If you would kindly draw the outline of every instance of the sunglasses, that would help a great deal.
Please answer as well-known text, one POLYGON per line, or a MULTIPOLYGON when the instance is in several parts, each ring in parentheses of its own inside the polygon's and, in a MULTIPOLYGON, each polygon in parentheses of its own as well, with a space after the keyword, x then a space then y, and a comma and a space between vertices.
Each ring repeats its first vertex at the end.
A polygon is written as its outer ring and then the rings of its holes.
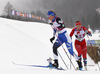
POLYGON ((49 18, 51 15, 48 15, 49 18))

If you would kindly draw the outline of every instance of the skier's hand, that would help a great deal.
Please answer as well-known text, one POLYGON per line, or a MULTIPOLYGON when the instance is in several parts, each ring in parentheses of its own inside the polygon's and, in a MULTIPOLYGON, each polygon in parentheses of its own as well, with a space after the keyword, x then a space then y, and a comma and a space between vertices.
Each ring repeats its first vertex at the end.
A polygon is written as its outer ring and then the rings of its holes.
POLYGON ((92 36, 92 34, 88 32, 86 33, 90 36, 92 36))
POLYGON ((77 37, 79 36, 75 35, 76 38, 79 38, 77 37))
POLYGON ((48 24, 52 25, 52 21, 50 20, 48 20, 48 24))
POLYGON ((50 37, 50 41, 52 44, 54 39, 55 39, 54 35, 51 39, 50 37))

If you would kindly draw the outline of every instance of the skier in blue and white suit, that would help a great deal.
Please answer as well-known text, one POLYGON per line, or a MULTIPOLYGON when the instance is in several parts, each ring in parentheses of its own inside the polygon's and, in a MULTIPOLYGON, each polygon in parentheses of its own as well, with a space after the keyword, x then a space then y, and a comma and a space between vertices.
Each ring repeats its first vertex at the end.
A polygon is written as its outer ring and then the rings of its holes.
MULTIPOLYGON (((54 31, 53 36, 50 40, 50 42, 54 43, 53 42, 53 41, 55 38, 56 33, 58 33, 57 39, 53 45, 53 50, 54 58, 54 62, 53 66, 57 68, 58 68, 59 64, 58 63, 58 57, 57 48, 61 46, 61 44, 65 43, 67 48, 69 52, 76 60, 76 61, 80 61, 79 60, 78 56, 74 53, 72 43, 72 41, 65 28, 65 26, 63 20, 58 17, 57 16, 55 12, 51 10, 47 12, 48 18, 48 23, 51 24, 54 31)), ((79 65, 78 66, 82 63, 81 62, 77 64, 79 65)))

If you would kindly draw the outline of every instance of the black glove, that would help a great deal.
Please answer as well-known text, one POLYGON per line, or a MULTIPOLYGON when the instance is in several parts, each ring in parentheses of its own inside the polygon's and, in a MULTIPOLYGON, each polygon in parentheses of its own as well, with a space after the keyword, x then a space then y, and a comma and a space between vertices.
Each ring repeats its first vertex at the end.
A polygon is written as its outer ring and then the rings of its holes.
POLYGON ((79 38, 77 37, 79 36, 75 35, 76 38, 79 38))
POLYGON ((55 39, 54 35, 51 39, 50 37, 50 41, 52 44, 54 39, 55 39))
POLYGON ((92 34, 88 32, 86 33, 90 36, 92 36, 92 34))

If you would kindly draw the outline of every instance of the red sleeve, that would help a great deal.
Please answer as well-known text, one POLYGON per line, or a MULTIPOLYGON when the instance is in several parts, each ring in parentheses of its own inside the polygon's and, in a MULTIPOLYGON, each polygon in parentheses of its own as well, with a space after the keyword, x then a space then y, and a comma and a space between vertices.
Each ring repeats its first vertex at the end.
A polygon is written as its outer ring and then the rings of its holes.
POLYGON ((89 32, 87 33, 92 33, 85 27, 83 27, 83 30, 89 32))
POLYGON ((74 33, 75 29, 76 28, 72 29, 71 34, 70 32, 70 37, 72 37, 74 33))

